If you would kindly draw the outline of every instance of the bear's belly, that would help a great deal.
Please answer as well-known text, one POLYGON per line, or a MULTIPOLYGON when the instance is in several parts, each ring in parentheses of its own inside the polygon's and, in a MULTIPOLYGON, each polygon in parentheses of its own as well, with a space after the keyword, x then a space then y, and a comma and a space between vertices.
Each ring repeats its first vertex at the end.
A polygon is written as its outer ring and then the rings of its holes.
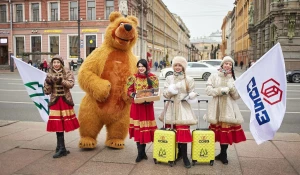
POLYGON ((110 94, 107 100, 103 102, 98 102, 98 105, 100 109, 104 112, 106 111, 107 114, 110 114, 123 110, 126 104, 122 98, 122 96, 125 92, 124 89, 126 85, 128 77, 132 74, 129 71, 131 66, 129 64, 128 57, 129 56, 125 55, 120 56, 120 52, 112 52, 108 57, 108 58, 105 64, 104 69, 102 73, 101 78, 107 80, 111 83, 111 89, 110 94))

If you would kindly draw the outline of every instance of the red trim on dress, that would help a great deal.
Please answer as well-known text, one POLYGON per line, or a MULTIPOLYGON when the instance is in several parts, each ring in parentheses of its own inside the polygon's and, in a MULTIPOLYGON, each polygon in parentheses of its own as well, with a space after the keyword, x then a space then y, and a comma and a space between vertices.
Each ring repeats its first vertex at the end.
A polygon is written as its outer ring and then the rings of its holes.
MULTIPOLYGON (((176 131, 176 142, 179 143, 187 143, 192 142, 192 136, 190 130, 190 126, 188 125, 173 125, 173 126, 176 131)), ((171 128, 171 125, 170 124, 166 124, 166 128, 171 128)))
POLYGON ((79 128, 79 123, 74 112, 73 106, 68 105, 63 99, 62 97, 58 97, 58 98, 57 102, 53 105, 49 107, 51 112, 51 110, 59 111, 61 115, 57 116, 49 116, 49 119, 47 125, 47 131, 50 132, 63 132, 63 131, 67 132, 72 131, 78 128, 79 128), (67 116, 69 115, 64 116, 61 112, 65 110, 69 110, 73 111, 74 114, 67 116))
POLYGON ((218 124, 214 125, 215 124, 210 124, 209 128, 213 131, 214 131, 215 135, 215 140, 216 142, 220 142, 220 144, 228 144, 232 145, 234 143, 238 143, 244 141, 246 141, 246 137, 244 132, 241 126, 242 125, 236 125, 225 128, 218 124))

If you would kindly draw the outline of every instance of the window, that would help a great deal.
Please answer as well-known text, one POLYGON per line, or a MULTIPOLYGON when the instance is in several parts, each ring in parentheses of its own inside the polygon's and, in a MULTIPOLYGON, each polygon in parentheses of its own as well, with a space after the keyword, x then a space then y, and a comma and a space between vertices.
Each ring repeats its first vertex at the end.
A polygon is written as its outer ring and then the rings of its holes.
POLYGON ((32 14, 31 15, 32 21, 40 21, 39 18, 39 3, 32 3, 31 6, 32 14))
POLYGON ((88 56, 96 47, 96 35, 86 35, 86 56, 88 56))
POLYGON ((265 51, 264 52, 265 48, 265 30, 263 30, 261 34, 261 57, 263 55, 265 51))
POLYGON ((203 61, 206 63, 213 66, 217 66, 221 64, 221 61, 203 61))
POLYGON ((50 5, 51 17, 51 21, 58 21, 58 3, 56 2, 51 2, 50 5))
POLYGON ((193 64, 190 66, 194 68, 195 67, 208 67, 206 65, 200 64, 193 64))
POLYGON ((112 0, 106 0, 106 19, 108 19, 110 14, 110 13, 114 11, 114 1, 112 0))
POLYGON ((7 21, 6 12, 7 14, 6 9, 6 5, 0 5, 0 22, 2 23, 7 22, 7 21))
POLYGON ((16 57, 21 58, 24 51, 24 37, 15 37, 16 49, 16 57))
POLYGON ((49 36, 49 40, 50 52, 54 54, 53 55, 59 54, 59 36, 49 36))
POLYGON ((95 8, 95 1, 87 1, 87 19, 90 20, 95 20, 96 19, 95 8))
POLYGON ((70 20, 77 20, 78 18, 78 10, 77 5, 78 7, 78 2, 70 2, 70 20))
POLYGON ((23 22, 23 5, 21 4, 16 4, 16 22, 23 22))
MULTIPOLYGON (((41 52, 41 36, 31 36, 31 52, 41 52)), ((35 64, 36 63, 41 61, 41 55, 32 55, 32 60, 35 64)))
POLYGON ((78 48, 79 50, 78 45, 79 39, 77 35, 75 36, 69 36, 69 57, 72 58, 78 58, 78 48))

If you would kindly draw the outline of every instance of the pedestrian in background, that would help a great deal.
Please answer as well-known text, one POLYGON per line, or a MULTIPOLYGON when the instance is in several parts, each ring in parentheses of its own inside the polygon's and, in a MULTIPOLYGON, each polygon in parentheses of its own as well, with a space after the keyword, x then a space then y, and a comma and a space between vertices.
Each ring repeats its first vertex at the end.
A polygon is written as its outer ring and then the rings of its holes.
POLYGON ((33 64, 31 59, 29 59, 28 64, 32 65, 33 64))
POLYGON ((129 135, 130 139, 133 138, 137 145, 138 155, 135 162, 139 162, 143 159, 148 159, 145 149, 147 143, 153 142, 154 136, 154 131, 158 128, 155 121, 154 110, 153 102, 147 102, 140 104, 134 103, 134 99, 137 91, 155 88, 159 88, 159 82, 157 76, 151 73, 146 59, 140 59, 137 63, 138 73, 133 76, 128 78, 127 87, 128 85, 128 94, 132 99, 132 103, 130 111, 130 120, 129 135))
MULTIPOLYGON (((172 66, 174 70, 173 75, 167 77, 164 86, 164 90, 163 94, 166 99, 170 99, 174 101, 174 111, 172 112, 170 107, 166 109, 166 127, 169 128, 173 122, 176 133, 176 142, 178 143, 179 153, 178 151, 177 161, 183 158, 184 166, 190 169, 191 165, 187 155, 187 144, 192 142, 192 136, 190 130, 190 125, 194 125, 198 123, 195 115, 190 104, 197 103, 198 99, 197 100, 197 95, 194 91, 195 87, 194 79, 186 75, 185 71, 187 67, 187 62, 185 58, 180 56, 176 56, 172 62, 172 66)), ((162 114, 159 119, 162 121, 164 116, 162 114)))
POLYGON ((206 94, 213 97, 208 104, 208 108, 207 113, 203 118, 210 123, 209 128, 214 131, 215 135, 215 141, 220 143, 221 150, 220 154, 215 157, 215 160, 220 160, 224 164, 228 164, 227 154, 228 144, 238 143, 246 140, 244 132, 240 124, 244 121, 236 101, 240 98, 240 97, 234 85, 235 77, 233 66, 234 62, 230 56, 225 56, 221 63, 221 67, 218 73, 212 74, 208 79, 206 86, 206 94))
POLYGON ((244 62, 242 61, 241 60, 240 65, 241 69, 243 69, 243 66, 244 62))
POLYGON ((46 95, 50 95, 49 110, 50 108, 49 119, 47 125, 47 132, 56 132, 57 138, 57 145, 55 153, 52 158, 58 158, 66 155, 70 153, 65 147, 64 136, 64 132, 72 131, 80 127, 73 108, 74 105, 70 90, 74 85, 75 80, 73 75, 71 71, 64 69, 64 62, 61 56, 55 55, 51 61, 51 67, 47 76, 44 83, 44 92, 46 95))
POLYGON ((44 60, 43 65, 43 69, 46 73, 47 72, 48 66, 47 60, 45 58, 44 60))
POLYGON ((157 71, 158 66, 158 62, 156 60, 154 64, 155 66, 155 71, 157 71))

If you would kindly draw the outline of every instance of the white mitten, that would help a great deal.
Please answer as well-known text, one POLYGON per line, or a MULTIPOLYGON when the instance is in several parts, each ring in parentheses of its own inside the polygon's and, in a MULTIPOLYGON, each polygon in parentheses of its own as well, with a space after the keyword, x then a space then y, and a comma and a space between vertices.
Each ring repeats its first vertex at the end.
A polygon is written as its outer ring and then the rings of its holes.
POLYGON ((194 98, 192 99, 187 99, 186 101, 190 104, 196 104, 198 102, 198 98, 194 98))
POLYGON ((178 91, 175 84, 170 84, 168 88, 168 92, 174 95, 178 94, 178 91))
POLYGON ((233 82, 229 82, 228 81, 227 86, 229 89, 229 91, 233 91, 235 87, 234 86, 233 82))
POLYGON ((198 94, 194 92, 190 92, 192 93, 189 93, 189 98, 192 99, 196 98, 198 95, 198 94))
POLYGON ((227 95, 229 92, 229 88, 227 87, 222 87, 221 90, 222 95, 227 95))

